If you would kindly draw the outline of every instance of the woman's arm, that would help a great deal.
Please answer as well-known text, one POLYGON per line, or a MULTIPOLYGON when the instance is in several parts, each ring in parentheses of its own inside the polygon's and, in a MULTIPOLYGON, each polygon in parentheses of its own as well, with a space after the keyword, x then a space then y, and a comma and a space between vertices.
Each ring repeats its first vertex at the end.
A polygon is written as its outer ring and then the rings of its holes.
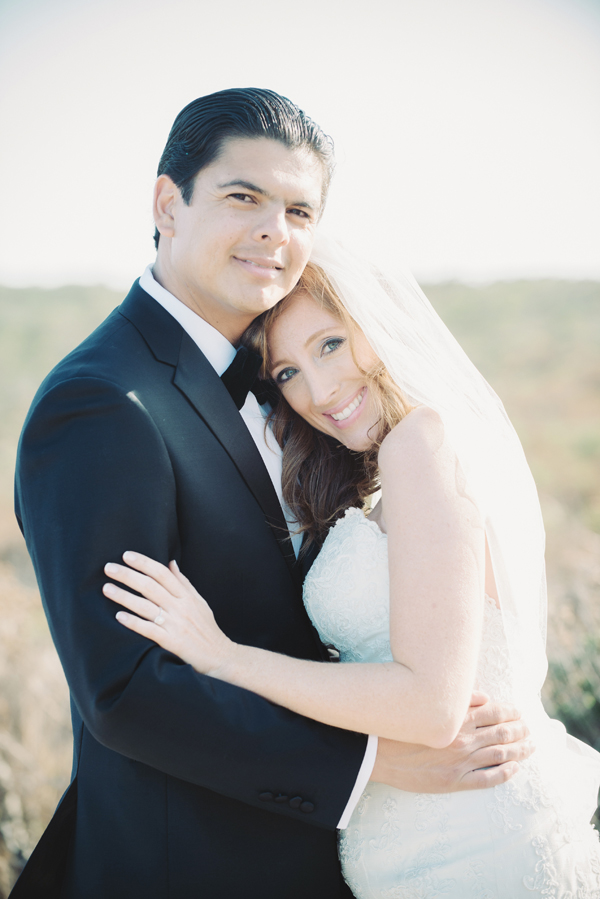
POLYGON ((442 747, 452 743, 466 714, 473 685, 482 624, 485 539, 480 517, 472 500, 466 495, 462 474, 438 416, 428 409, 416 409, 388 435, 380 450, 383 508, 389 543, 391 640, 393 663, 329 665, 291 658, 249 646, 234 644, 218 628, 209 607, 172 563, 171 570, 138 554, 126 553, 123 558, 129 567, 108 565, 105 573, 142 594, 141 599, 114 585, 105 585, 104 593, 136 614, 118 613, 118 619, 127 627, 155 641, 204 673, 254 692, 297 713, 331 725, 406 742, 442 747))

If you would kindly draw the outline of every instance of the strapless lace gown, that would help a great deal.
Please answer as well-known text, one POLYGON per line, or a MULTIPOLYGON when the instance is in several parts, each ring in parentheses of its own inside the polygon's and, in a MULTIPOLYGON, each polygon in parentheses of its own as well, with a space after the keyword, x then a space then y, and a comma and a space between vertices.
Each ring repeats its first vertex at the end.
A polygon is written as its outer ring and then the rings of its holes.
MULTIPOLYGON (((597 794, 593 750, 565 735, 563 726, 548 719, 537 700, 525 712, 538 749, 510 782, 488 790, 429 795, 404 792, 370 781, 355 810, 347 829, 340 833, 339 851, 344 875, 355 896, 364 899, 514 899, 537 896, 546 899, 600 899, 600 849, 597 833, 590 824, 597 794)), ((305 606, 323 641, 338 647, 342 662, 380 662, 392 660, 389 641, 389 588, 386 535, 357 509, 351 509, 332 528, 305 582, 305 606)), ((503 618, 493 601, 487 598, 476 686, 498 700, 511 700, 514 687, 503 618)))

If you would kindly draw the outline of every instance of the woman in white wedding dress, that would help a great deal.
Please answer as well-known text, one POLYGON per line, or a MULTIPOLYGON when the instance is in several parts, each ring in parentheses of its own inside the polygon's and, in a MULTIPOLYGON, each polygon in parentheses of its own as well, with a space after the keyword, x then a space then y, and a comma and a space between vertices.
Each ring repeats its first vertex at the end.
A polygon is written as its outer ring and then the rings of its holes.
POLYGON ((303 587, 306 607, 324 642, 338 648, 342 665, 322 665, 232 643, 217 627, 209 607, 172 563, 170 569, 132 553, 111 577, 142 594, 142 598, 114 586, 105 594, 136 614, 117 613, 122 623, 181 656, 199 671, 252 690, 281 705, 328 724, 399 740, 441 747, 452 743, 464 718, 473 688, 520 706, 538 749, 509 782, 488 790, 432 795, 408 793, 371 781, 339 841, 344 875, 357 899, 508 899, 536 896, 560 899, 600 899, 600 843, 591 825, 600 777, 600 756, 545 715, 539 693, 546 671, 545 632, 544 534, 536 491, 519 443, 498 399, 467 359, 410 277, 388 278, 333 243, 321 240, 301 281, 292 294, 250 326, 246 340, 265 357, 264 374, 279 387, 271 424, 284 450, 284 497, 308 539, 323 544, 303 587), (362 504, 381 482, 381 500, 367 518, 362 504))

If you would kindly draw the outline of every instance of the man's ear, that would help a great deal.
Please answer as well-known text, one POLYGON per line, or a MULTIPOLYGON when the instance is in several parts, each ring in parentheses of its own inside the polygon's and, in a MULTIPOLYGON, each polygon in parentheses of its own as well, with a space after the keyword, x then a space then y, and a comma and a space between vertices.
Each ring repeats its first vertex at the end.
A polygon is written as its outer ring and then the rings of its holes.
POLYGON ((173 237, 175 229, 174 210, 175 203, 180 197, 180 193, 179 189, 170 177, 170 176, 163 174, 158 177, 154 188, 153 205, 154 221, 159 232, 162 236, 169 237, 173 237))

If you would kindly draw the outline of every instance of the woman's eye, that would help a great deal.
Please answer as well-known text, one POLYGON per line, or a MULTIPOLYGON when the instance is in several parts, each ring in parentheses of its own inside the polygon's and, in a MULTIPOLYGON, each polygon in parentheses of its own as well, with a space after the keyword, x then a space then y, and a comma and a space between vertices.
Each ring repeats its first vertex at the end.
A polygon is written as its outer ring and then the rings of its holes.
POLYGON ((322 354, 329 354, 335 351, 345 342, 345 338, 331 338, 324 342, 322 346, 322 354))
POLYGON ((290 380, 295 374, 297 370, 293 368, 285 368, 278 373, 275 379, 277 384, 284 384, 290 380))

